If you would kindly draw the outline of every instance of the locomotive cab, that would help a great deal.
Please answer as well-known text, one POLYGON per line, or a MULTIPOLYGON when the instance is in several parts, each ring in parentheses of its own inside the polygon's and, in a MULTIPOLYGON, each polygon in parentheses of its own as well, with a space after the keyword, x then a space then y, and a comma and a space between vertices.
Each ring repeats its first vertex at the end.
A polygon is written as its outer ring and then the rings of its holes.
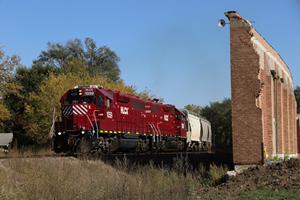
POLYGON ((62 105, 62 120, 66 127, 67 131, 77 132, 80 131, 84 134, 85 131, 91 131, 93 128, 91 120, 92 114, 92 110, 94 110, 96 106, 96 100, 94 95, 94 91, 90 90, 86 90, 81 88, 79 89, 74 89, 67 92, 66 97, 63 97, 61 101, 62 105))
POLYGON ((62 106, 61 107, 61 122, 56 122, 55 126, 54 147, 55 152, 59 152, 73 150, 65 147, 72 147, 76 146, 77 140, 82 137, 87 133, 94 134, 96 131, 96 123, 94 119, 95 111, 96 110, 101 108, 103 104, 103 96, 96 91, 97 86, 75 86, 74 88, 66 92, 62 97, 60 101, 62 106))

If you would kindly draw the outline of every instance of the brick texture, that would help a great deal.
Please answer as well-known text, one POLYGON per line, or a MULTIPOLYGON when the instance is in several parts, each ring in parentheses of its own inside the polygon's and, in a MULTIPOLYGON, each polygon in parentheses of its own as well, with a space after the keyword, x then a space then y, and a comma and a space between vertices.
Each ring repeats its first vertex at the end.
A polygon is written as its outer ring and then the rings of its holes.
POLYGON ((297 120, 297 139, 298 137, 297 141, 298 145, 297 144, 298 148, 298 153, 300 150, 300 115, 298 115, 297 120))
POLYGON ((233 159, 235 164, 259 164, 263 163, 265 158, 271 158, 275 156, 293 155, 298 153, 299 129, 297 136, 296 115, 296 106, 292 83, 292 77, 287 66, 276 51, 274 50, 252 26, 249 22, 241 17, 237 12, 231 12, 224 13, 230 21, 231 76, 232 108, 232 127, 233 131, 232 135, 233 143, 233 159))

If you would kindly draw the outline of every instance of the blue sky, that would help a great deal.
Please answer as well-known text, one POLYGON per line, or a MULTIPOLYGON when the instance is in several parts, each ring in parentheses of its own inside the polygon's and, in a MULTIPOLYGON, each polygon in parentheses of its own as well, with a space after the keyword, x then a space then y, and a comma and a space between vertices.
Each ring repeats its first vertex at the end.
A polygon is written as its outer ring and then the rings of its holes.
POLYGON ((47 46, 47 42, 65 42, 69 39, 90 37, 94 39, 99 46, 106 45, 115 51, 120 57, 121 78, 128 84, 133 85, 139 90, 149 89, 156 95, 164 98, 165 102, 174 104, 180 107, 189 104, 205 105, 212 101, 221 100, 225 97, 230 97, 230 65, 229 42, 229 25, 222 29, 217 26, 218 19, 224 18, 224 11, 235 10, 247 19, 255 22, 254 26, 264 37, 280 54, 288 65, 293 75, 295 85, 300 85, 300 0, 266 0, 262 1, 256 0, 249 1, 235 0, 171 0, 111 0, 107 1, 77 0, 50 0, 46 1, 34 0, 21 1, 13 0, 0 0, 0 17, 1 21, 0 44, 8 54, 15 53, 21 57, 23 64, 30 67, 31 63, 47 46))

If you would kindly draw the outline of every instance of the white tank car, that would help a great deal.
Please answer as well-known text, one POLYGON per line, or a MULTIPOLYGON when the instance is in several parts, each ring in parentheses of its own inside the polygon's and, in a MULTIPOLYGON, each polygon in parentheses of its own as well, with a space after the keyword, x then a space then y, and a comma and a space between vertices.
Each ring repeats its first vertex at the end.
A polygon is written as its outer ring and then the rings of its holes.
POLYGON ((199 117, 186 110, 182 111, 186 114, 187 118, 187 125, 188 129, 187 136, 187 142, 190 149, 194 151, 209 150, 211 149, 212 140, 212 136, 211 125, 209 121, 202 117, 199 117))

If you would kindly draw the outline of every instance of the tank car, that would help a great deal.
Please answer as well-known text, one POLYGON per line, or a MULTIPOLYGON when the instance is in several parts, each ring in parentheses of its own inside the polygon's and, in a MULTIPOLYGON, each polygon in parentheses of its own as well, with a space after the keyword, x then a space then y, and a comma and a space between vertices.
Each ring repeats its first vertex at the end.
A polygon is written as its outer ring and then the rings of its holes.
POLYGON ((92 152, 110 153, 117 152, 146 152, 177 151, 200 150, 204 143, 211 139, 211 135, 206 136, 198 131, 203 131, 205 125, 209 126, 211 124, 203 122, 201 129, 194 129, 194 122, 191 115, 187 111, 183 112, 178 109, 173 105, 160 103, 156 100, 143 100, 136 96, 122 93, 118 91, 107 90, 99 86, 91 85, 77 86, 67 91, 61 98, 61 120, 55 122, 55 133, 53 139, 53 148, 55 152, 87 153, 92 152), (199 145, 199 149, 194 147, 199 145))

